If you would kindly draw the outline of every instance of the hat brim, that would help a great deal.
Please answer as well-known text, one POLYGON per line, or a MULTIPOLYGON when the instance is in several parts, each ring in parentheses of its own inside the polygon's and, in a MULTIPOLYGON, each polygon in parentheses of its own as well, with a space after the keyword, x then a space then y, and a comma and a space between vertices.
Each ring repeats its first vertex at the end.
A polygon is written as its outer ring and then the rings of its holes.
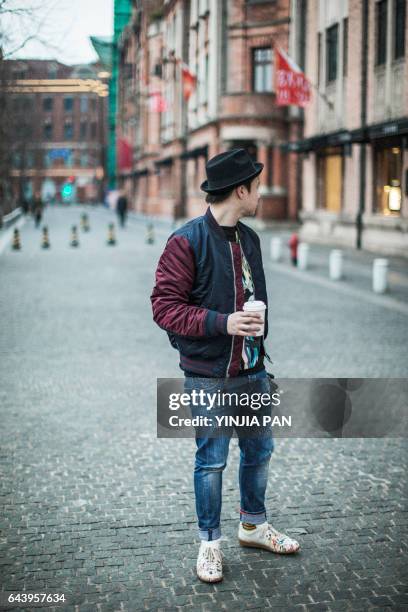
POLYGON ((220 194, 225 192, 237 185, 239 185, 248 180, 256 177, 264 169, 264 164, 259 162, 254 162, 256 170, 252 173, 245 177, 235 181, 231 183, 215 189, 208 188, 208 180, 205 180, 200 186, 201 190, 207 193, 220 194))

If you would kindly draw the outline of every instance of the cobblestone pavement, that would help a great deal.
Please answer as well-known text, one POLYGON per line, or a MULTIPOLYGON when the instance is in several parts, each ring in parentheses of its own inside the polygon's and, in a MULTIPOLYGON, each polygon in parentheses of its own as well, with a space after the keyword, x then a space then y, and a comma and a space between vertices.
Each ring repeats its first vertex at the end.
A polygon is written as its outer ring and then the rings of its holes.
MULTIPOLYGON (((19 609, 90 611, 149 610, 407 610, 407 442, 402 439, 278 439, 271 463, 267 496, 268 520, 300 540, 303 550, 296 556, 279 556, 261 550, 240 548, 236 538, 239 516, 237 440, 232 440, 228 465, 224 473, 222 521, 226 559, 224 582, 211 586, 199 582, 194 573, 198 547, 192 475, 194 440, 157 439, 155 417, 156 377, 179 377, 177 355, 164 332, 151 322, 150 297, 156 263, 169 231, 165 224, 157 225, 155 245, 145 245, 145 224, 133 218, 126 229, 117 231, 118 245, 105 246, 110 213, 104 209, 90 210, 91 233, 80 233, 80 248, 69 248, 69 227, 79 220, 80 208, 45 211, 50 233, 51 251, 40 250, 40 233, 29 219, 21 228, 22 252, 12 252, 8 246, 0 257, 1 293, 1 386, 1 590, 58 591, 67 594, 66 606, 19 609)), ((307 277, 295 276, 286 264, 269 264, 266 240, 264 257, 271 307, 268 346, 277 376, 407 377, 407 315, 392 304, 373 300, 366 286, 357 296, 307 277)))

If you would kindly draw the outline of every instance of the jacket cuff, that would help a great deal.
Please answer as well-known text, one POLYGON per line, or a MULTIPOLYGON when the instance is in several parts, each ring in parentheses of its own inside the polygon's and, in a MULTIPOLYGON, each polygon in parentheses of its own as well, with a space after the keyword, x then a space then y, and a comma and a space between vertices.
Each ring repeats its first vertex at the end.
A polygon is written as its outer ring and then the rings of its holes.
POLYGON ((220 313, 216 311, 209 310, 205 319, 205 335, 209 336, 224 335, 228 334, 227 330, 227 326, 228 314, 220 313))

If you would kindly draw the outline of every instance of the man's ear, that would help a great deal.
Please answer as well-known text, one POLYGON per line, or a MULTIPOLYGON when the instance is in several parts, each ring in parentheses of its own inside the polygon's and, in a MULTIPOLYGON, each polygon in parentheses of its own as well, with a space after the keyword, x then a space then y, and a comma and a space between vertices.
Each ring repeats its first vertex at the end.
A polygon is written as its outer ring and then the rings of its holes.
POLYGON ((240 185, 235 188, 235 192, 238 198, 241 199, 242 199, 243 194, 244 196, 242 189, 243 191, 244 187, 243 185, 240 185))

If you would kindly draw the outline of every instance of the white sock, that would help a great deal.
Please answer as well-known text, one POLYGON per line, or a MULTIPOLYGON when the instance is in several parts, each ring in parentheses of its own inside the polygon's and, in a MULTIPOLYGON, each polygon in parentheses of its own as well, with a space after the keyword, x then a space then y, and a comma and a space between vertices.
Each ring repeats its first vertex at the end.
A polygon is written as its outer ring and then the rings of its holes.
POLYGON ((203 540, 206 544, 212 547, 219 547, 221 540, 221 538, 217 538, 217 539, 211 541, 203 540))

